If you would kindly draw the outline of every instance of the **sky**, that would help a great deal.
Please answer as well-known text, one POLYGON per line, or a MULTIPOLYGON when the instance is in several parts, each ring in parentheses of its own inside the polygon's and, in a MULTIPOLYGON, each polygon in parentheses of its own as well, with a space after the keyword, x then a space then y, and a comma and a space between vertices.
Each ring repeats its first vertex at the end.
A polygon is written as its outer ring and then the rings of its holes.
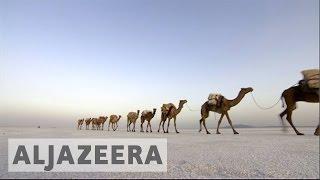
MULTIPOLYGON (((199 128, 200 110, 201 106, 207 99, 209 93, 220 93, 229 99, 235 98, 242 87, 252 87, 254 96, 261 106, 269 106, 277 102, 283 90, 297 83, 302 77, 301 70, 319 67, 319 1, 313 0, 138 0, 0 0, 0 126, 24 126, 75 127, 76 119, 114 114, 123 115, 119 126, 126 127, 126 116, 129 111, 158 108, 156 116, 152 121, 153 128, 157 129, 160 118, 160 108, 162 104, 171 102, 177 105, 180 99, 186 99, 193 112, 184 107, 177 119, 178 128, 199 128)), ((231 109, 229 113, 234 124, 243 124, 255 126, 280 126, 278 115, 283 109, 280 103, 270 110, 261 110, 254 103, 249 93, 239 104, 231 109)), ((319 119, 319 104, 301 102, 293 115, 294 123, 299 126, 317 126, 319 119)), ((207 128, 215 128, 217 124, 213 112, 207 120, 207 128)), ((229 125, 225 118, 221 126, 229 125)))

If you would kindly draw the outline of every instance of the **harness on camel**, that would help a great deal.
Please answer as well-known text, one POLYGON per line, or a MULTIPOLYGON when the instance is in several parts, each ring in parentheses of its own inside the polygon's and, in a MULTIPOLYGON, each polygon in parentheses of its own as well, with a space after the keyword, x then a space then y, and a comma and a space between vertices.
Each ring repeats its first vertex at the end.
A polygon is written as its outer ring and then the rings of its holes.
POLYGON ((224 96, 220 94, 214 93, 210 93, 208 97, 208 104, 211 105, 216 106, 217 108, 221 107, 223 100, 224 96))

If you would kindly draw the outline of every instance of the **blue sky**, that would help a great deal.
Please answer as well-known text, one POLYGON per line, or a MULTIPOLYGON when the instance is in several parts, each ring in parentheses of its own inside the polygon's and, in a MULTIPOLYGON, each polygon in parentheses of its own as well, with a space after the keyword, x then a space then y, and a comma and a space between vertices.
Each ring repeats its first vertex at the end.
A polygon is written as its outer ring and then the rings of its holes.
MULTIPOLYGON (((130 111, 158 108, 164 103, 171 102, 177 104, 179 99, 187 99, 190 107, 197 110, 206 100, 209 93, 218 92, 229 98, 234 98, 242 87, 253 87, 255 96, 261 105, 268 106, 277 101, 283 90, 294 84, 302 77, 300 70, 319 67, 319 1, 314 0, 200 0, 78 0, 58 1, 26 0, 0 0, 0 83, 1 87, 0 102, 0 125, 26 125, 71 126, 76 119, 82 117, 95 117, 101 115, 120 114, 124 116, 130 111)), ((262 125, 280 125, 277 116, 282 109, 280 104, 271 110, 262 111, 255 106, 249 94, 238 106, 231 110, 230 115, 235 124, 262 125)), ((316 125, 319 117, 319 104, 298 103, 298 110, 293 113, 296 125, 316 125)), ((191 112, 184 108, 177 122, 180 127, 198 128, 199 112, 191 112)), ((217 127, 212 113, 207 123, 209 127, 217 127)), ((155 128, 159 121, 160 112, 153 122, 155 128)), ((123 127, 126 120, 122 119, 123 127)))

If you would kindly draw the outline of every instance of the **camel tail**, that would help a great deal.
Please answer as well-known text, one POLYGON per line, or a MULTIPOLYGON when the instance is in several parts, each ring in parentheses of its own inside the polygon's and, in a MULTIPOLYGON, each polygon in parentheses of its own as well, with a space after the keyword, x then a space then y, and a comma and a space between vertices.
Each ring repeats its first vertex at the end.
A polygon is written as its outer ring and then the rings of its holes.
POLYGON ((284 100, 283 96, 281 96, 282 106, 284 109, 284 100))
POLYGON ((287 91, 286 89, 281 95, 282 106, 284 109, 285 105, 285 98, 287 91))

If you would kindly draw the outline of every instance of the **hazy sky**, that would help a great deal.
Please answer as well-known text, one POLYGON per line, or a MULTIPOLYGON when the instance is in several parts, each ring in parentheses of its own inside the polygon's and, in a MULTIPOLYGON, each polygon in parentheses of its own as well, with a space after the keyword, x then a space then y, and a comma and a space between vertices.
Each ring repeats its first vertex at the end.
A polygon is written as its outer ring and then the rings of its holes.
MULTIPOLYGON (((229 98, 235 98, 241 87, 253 87, 255 96, 261 105, 268 106, 276 102, 284 89, 288 88, 302 78, 300 70, 319 67, 319 1, 315 0, 163 0, 10 0, 0 0, 0 126, 26 125, 59 126, 70 127, 80 117, 96 117, 100 115, 120 114, 124 116, 130 111, 158 108, 164 103, 171 102, 177 104, 179 99, 187 99, 190 107, 198 111, 211 92, 218 92, 229 98)), ((281 103, 271 110, 263 111, 256 107, 250 95, 247 95, 240 104, 229 111, 234 124, 263 125, 279 125, 278 114, 282 111, 281 103)), ((298 108, 294 113, 294 121, 296 125, 317 125, 319 117, 319 104, 298 103, 298 108)), ((179 128, 189 127, 199 129, 200 111, 191 112, 185 107, 177 119, 179 128)), ((208 127, 213 128, 217 124, 212 113, 207 122, 208 127)), ((157 129, 160 113, 153 120, 153 128, 157 129)), ((122 118, 120 126, 125 129, 126 118, 122 118)), ((221 126, 227 125, 226 119, 221 126)))

